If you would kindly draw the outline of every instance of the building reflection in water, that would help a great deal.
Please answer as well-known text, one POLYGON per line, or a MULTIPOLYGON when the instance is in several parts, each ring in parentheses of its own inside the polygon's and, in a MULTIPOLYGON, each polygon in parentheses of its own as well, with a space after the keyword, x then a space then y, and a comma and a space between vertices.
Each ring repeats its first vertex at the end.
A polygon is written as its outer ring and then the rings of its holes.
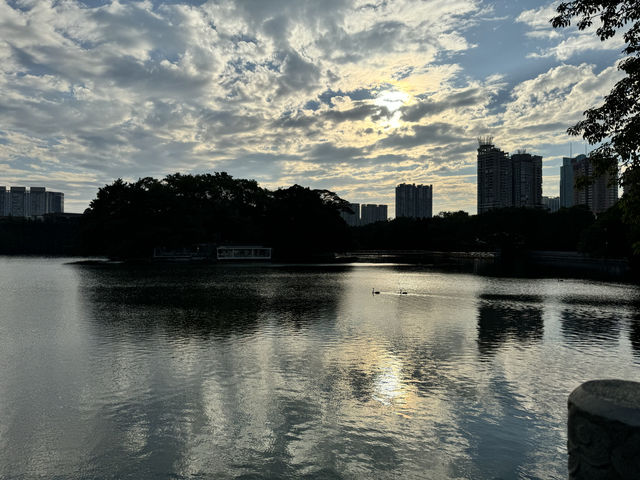
POLYGON ((0 290, 22 292, 8 296, 0 313, 0 386, 0 478, 108 478, 517 478, 561 478, 566 469, 565 449, 566 389, 585 380, 592 370, 605 377, 635 379, 640 363, 628 362, 630 343, 621 341, 593 355, 597 347, 575 348, 565 340, 580 338, 582 318, 620 318, 609 330, 628 328, 632 346, 640 353, 640 324, 631 289, 582 282, 560 285, 544 281, 508 280, 380 267, 317 267, 160 265, 80 266, 36 259, 1 263, 0 290), (609 305, 595 302, 594 297, 611 299, 609 305), (372 296, 371 286, 383 292, 372 296), (399 285, 410 293, 398 294, 399 285))
POLYGON ((637 361, 640 361, 640 307, 636 307, 632 316, 629 323, 629 337, 630 341, 633 351, 633 353, 637 361))
MULTIPOLYGON (((258 268, 164 265, 144 267, 80 267, 80 287, 93 337, 102 341, 94 350, 93 377, 86 397, 104 399, 99 415, 89 421, 98 439, 108 434, 103 461, 121 473, 126 465, 133 478, 149 477, 149 473, 177 472, 186 478, 195 471, 219 472, 224 478, 232 471, 278 478, 296 476, 317 447, 315 431, 320 430, 321 406, 318 400, 325 392, 337 389, 339 378, 323 367, 321 350, 311 339, 319 337, 332 338, 338 298, 342 290, 339 273, 330 277, 301 269, 258 268), (211 456, 212 451, 225 453, 211 456)), ((339 478, 335 469, 325 468, 324 478, 339 478)), ((392 449, 387 449, 378 464, 393 459, 392 449)))
POLYGON ((484 356, 491 355, 504 344, 517 342, 521 345, 526 345, 542 340, 544 329, 544 323, 542 317, 542 299, 536 296, 528 295, 507 295, 481 294, 478 309, 477 329, 478 333, 478 350, 484 356))
POLYGON ((613 345, 618 342, 620 331, 620 305, 609 302, 591 298, 569 297, 563 300, 564 307, 560 314, 561 330, 564 340, 570 344, 595 346, 600 348, 613 345))

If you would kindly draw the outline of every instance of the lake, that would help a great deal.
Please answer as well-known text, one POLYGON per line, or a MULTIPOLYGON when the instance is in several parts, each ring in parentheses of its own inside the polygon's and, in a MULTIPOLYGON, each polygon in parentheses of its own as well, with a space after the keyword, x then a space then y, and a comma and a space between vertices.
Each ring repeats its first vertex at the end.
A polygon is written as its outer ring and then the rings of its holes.
POLYGON ((0 257, 0 479, 312 478, 323 479, 566 479, 566 403, 569 393, 583 381, 600 378, 640 379, 640 289, 631 285, 578 280, 493 278, 433 271, 415 266, 354 264, 337 266, 165 265, 139 266, 70 264, 71 259, 0 257))

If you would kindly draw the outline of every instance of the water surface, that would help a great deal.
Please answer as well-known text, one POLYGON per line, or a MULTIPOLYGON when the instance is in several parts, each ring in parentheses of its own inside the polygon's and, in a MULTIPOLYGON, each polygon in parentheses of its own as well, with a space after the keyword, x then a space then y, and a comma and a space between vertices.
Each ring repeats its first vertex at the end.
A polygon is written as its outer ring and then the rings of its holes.
POLYGON ((640 292, 634 286, 590 281, 543 279, 503 279, 435 272, 411 266, 377 265, 319 266, 203 266, 175 265, 144 267, 69 265, 64 259, 0 258, 0 479, 65 478, 325 478, 566 479, 566 402, 568 394, 583 381, 598 378, 640 379, 640 292))

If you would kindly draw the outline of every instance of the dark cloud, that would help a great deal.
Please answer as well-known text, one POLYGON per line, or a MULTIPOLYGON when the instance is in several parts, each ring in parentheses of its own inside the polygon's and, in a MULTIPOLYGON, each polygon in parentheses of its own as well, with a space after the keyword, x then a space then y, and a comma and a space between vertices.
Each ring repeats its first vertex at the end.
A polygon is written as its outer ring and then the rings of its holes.
POLYGON ((276 93, 277 96, 285 96, 293 93, 313 91, 318 86, 321 75, 320 69, 312 63, 306 60, 295 51, 288 52, 282 65, 281 74, 276 81, 278 86, 276 93))
POLYGON ((454 144, 437 145, 430 149, 430 156, 433 157, 447 158, 450 160, 453 158, 463 158, 471 153, 474 155, 478 147, 476 138, 472 135, 467 135, 465 132, 465 137, 459 139, 459 141, 454 144))
POLYGON ((333 106, 333 98, 338 97, 347 97, 355 101, 372 99, 375 98, 375 90, 364 88, 354 90, 345 92, 341 91, 343 90, 334 91, 330 89, 325 91, 318 95, 318 99, 322 102, 328 105, 333 106))
POLYGON ((390 116, 389 110, 385 107, 378 106, 367 103, 357 103, 356 106, 348 110, 341 111, 337 110, 330 110, 323 112, 322 117, 327 120, 335 122, 354 121, 363 120, 369 117, 373 117, 374 120, 390 116))
POLYGON ((351 0, 324 0, 320 3, 316 0, 297 0, 293 2, 289 0, 243 0, 245 1, 232 3, 232 13, 236 16, 245 20, 250 28, 261 31, 277 40, 286 38, 290 32, 288 31, 289 22, 277 21, 282 29, 273 29, 272 19, 279 17, 284 11, 289 21, 304 25, 309 31, 328 30, 333 30, 335 26, 341 23, 346 11, 351 5, 351 0))
POLYGON ((299 112, 295 113, 287 112, 272 124, 280 128, 308 128, 315 124, 321 124, 324 122, 338 123, 364 120, 370 117, 374 122, 383 118, 388 118, 392 115, 386 107, 364 102, 356 102, 353 108, 345 110, 338 110, 332 109, 323 111, 316 114, 306 115, 299 112))
POLYGON ((132 57, 116 57, 110 58, 102 75, 114 82, 119 87, 139 91, 150 97, 155 96, 169 96, 174 98, 184 95, 188 98, 194 95, 200 95, 211 82, 211 77, 201 74, 191 75, 183 70, 176 69, 153 62, 142 62, 132 57))
POLYGON ((411 128, 413 134, 404 135, 402 134, 392 134, 381 140, 376 144, 381 147, 406 148, 412 148, 418 146, 431 144, 436 145, 442 145, 453 144, 466 141, 464 130, 460 127, 451 124, 443 123, 434 123, 429 125, 416 125, 411 128))
POLYGON ((277 128, 283 128, 287 129, 294 128, 306 129, 317 123, 317 117, 310 115, 297 114, 287 113, 282 116, 278 119, 273 122, 273 126, 277 128))
POLYGON ((305 157, 307 160, 317 164, 329 166, 344 163, 359 167, 370 166, 375 166, 384 170, 384 166, 392 166, 396 168, 398 164, 406 161, 411 158, 403 154, 389 154, 371 155, 374 151, 369 146, 361 147, 339 147, 330 142, 324 142, 313 146, 305 157))
POLYGON ((402 120, 410 122, 417 122, 426 116, 438 114, 446 110, 476 105, 483 105, 488 99, 485 92, 477 88, 471 89, 449 95, 445 99, 437 101, 425 100, 409 106, 405 106, 400 109, 402 114, 402 120))
POLYGON ((310 100, 304 105, 303 109, 315 111, 319 109, 320 107, 320 103, 314 100, 310 100))
POLYGON ((263 125, 263 120, 255 115, 243 115, 234 113, 227 111, 217 111, 206 109, 201 112, 198 122, 200 128, 207 139, 214 139, 218 135, 234 135, 239 133, 255 131, 263 125))
POLYGON ((337 147, 331 142, 326 142, 313 146, 305 157, 309 160, 320 163, 342 163, 349 162, 362 157, 367 154, 365 149, 354 147, 337 147))
POLYGON ((9 47, 12 57, 22 68, 24 72, 35 75, 45 75, 58 73, 54 67, 39 62, 35 56, 24 49, 14 46, 10 41, 5 42, 9 47))
POLYGON ((340 64, 357 62, 373 54, 381 52, 388 53, 395 51, 402 45, 401 38, 408 28, 404 23, 397 21, 384 21, 373 24, 366 29, 352 33, 348 33, 340 27, 323 35, 317 40, 317 44, 333 62, 340 64))

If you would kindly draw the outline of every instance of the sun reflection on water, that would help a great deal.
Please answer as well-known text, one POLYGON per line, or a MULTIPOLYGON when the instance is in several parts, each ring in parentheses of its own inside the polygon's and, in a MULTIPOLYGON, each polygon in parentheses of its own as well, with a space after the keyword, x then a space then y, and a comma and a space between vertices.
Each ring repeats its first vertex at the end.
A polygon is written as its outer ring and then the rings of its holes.
POLYGON ((406 386, 402 380, 402 364, 400 360, 392 356, 384 357, 385 363, 379 369, 379 371, 375 377, 374 381, 372 398, 377 401, 385 405, 390 405, 394 403, 402 402, 403 398, 406 397, 406 386))

